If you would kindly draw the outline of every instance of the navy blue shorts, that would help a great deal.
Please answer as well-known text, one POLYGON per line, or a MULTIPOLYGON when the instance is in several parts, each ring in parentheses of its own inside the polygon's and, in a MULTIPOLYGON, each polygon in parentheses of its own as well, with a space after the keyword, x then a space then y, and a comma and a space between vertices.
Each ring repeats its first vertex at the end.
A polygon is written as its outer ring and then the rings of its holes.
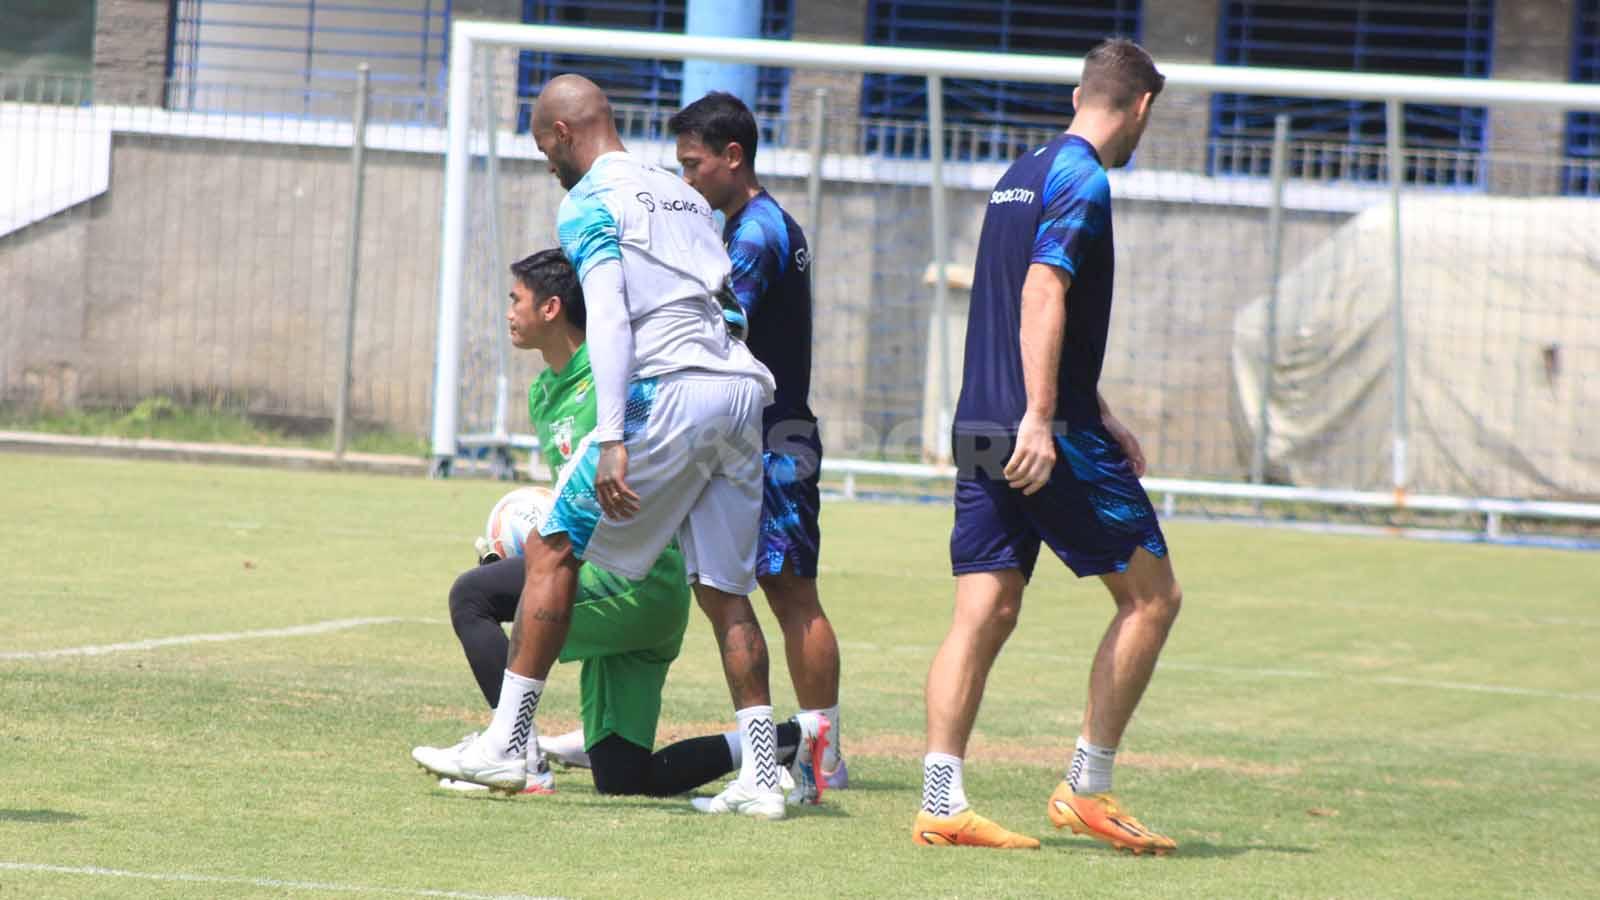
POLYGON ((1168 552, 1153 507, 1120 446, 1103 427, 1078 428, 1056 438, 1058 461, 1047 484, 1028 497, 1009 486, 1001 471, 1010 456, 1012 437, 955 436, 955 455, 959 474, 955 494, 955 523, 951 537, 951 558, 954 574, 1017 569, 1030 579, 1043 541, 1079 577, 1124 571, 1135 550, 1141 546, 1159 558, 1168 552))
POLYGON ((820 545, 819 512, 819 466, 807 464, 805 457, 767 450, 763 454, 764 477, 760 543, 758 549, 756 573, 758 577, 781 574, 787 566, 797 576, 816 578, 820 545))

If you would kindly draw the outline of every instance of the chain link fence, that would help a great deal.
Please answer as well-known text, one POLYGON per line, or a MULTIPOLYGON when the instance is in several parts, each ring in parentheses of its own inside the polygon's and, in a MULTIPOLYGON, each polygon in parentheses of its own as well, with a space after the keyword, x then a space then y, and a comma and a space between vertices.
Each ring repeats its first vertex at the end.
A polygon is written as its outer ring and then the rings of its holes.
MULTIPOLYGON (((1406 188, 1401 231, 1403 338, 1391 314, 1396 245, 1383 180, 1352 181, 1349 172, 1388 170, 1384 147, 1287 143, 1283 199, 1274 218, 1271 139, 1223 145, 1152 136, 1129 168, 1113 174, 1118 258, 1116 304, 1102 390, 1143 441, 1156 475, 1246 481, 1258 444, 1267 481, 1365 489, 1390 486, 1395 386, 1406 383, 1412 490, 1575 500, 1600 498, 1600 443, 1587 411, 1600 405, 1600 201, 1560 194, 1578 164, 1553 156, 1406 154, 1408 172, 1472 167, 1478 189, 1406 188), (1238 175, 1206 174, 1224 151, 1238 175), (1278 325, 1269 341, 1268 302, 1278 325)), ((8 409, 129 408, 150 396, 319 426, 335 419, 340 378, 349 377, 352 420, 421 436, 430 424, 443 186, 443 110, 410 97, 373 97, 367 127, 353 350, 347 374, 341 349, 348 303, 354 91, 324 90, 317 117, 261 113, 288 107, 271 89, 211 86, 214 112, 156 108, 73 78, 0 79, 0 403, 8 409)), ((943 327, 935 318, 926 125, 864 119, 838 104, 797 96, 785 116, 764 120, 759 170, 772 193, 806 228, 815 252, 814 400, 831 457, 909 461, 938 458, 946 403, 958 391, 967 284, 989 189, 1016 153, 1047 140, 1051 132, 962 126, 948 128, 949 305, 943 327)), ((469 299, 463 310, 462 430, 493 426, 504 372, 509 432, 527 431, 524 390, 540 365, 536 354, 508 353, 503 341, 504 265, 554 242, 553 217, 562 192, 515 123, 519 101, 506 93, 497 149, 498 216, 481 193, 470 221, 469 299)), ((635 152, 671 166, 672 146, 660 139, 666 110, 618 109, 635 152)), ((488 183, 483 155, 473 159, 475 185, 488 183)))

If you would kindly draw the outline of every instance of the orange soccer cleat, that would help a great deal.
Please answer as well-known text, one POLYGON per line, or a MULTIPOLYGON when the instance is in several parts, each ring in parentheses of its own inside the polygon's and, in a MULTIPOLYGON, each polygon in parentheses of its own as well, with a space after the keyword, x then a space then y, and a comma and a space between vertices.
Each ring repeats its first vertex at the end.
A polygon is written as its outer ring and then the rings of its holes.
POLYGON ((913 839, 916 844, 934 846, 972 846, 1002 849, 1039 849, 1039 840, 1009 831, 990 820, 978 815, 970 808, 952 817, 936 817, 924 810, 919 811, 913 829, 913 839))
POLYGON ((1070 828, 1074 833, 1089 836, 1107 843, 1120 850, 1127 850, 1138 856, 1147 852, 1160 856, 1174 851, 1177 845, 1173 840, 1150 830, 1122 808, 1115 796, 1109 793, 1075 794, 1065 780, 1055 788, 1048 802, 1047 813, 1056 828, 1070 828))

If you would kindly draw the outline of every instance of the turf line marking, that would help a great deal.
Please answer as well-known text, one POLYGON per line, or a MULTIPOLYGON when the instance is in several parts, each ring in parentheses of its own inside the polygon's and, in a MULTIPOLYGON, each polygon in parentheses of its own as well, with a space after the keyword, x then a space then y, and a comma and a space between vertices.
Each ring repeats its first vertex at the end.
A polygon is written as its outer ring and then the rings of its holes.
POLYGON ((213 643, 270 638, 310 636, 376 625, 393 624, 443 624, 442 620, 402 617, 368 617, 330 620, 303 625, 248 631, 184 635, 113 644, 83 646, 41 651, 16 651, 0 653, 0 661, 46 659, 79 656, 96 656, 114 653, 207 643, 213 643))
MULTIPOLYGON (((1431 680, 1401 676, 1363 676, 1298 669, 1274 668, 1255 668, 1194 663, 1163 659, 1158 664, 1158 669, 1199 672, 1255 678, 1351 681, 1382 685, 1409 687, 1447 691, 1482 693, 1595 703, 1600 701, 1600 694, 1563 692, 1521 687, 1431 680)), ((840 641, 840 648, 872 652, 931 653, 938 648, 934 645, 902 644, 885 647, 873 643, 840 641)), ((1012 647, 1009 654, 1062 662, 1090 662, 1052 653, 1012 647)))
POLYGON ((447 898, 454 900, 562 900, 554 897, 532 897, 528 895, 485 894, 446 890, 393 888, 389 887, 296 881, 238 876, 221 876, 174 873, 151 873, 96 867, 75 867, 0 861, 0 870, 40 873, 134 879, 172 883, 226 884, 289 890, 376 894, 396 896, 447 898))

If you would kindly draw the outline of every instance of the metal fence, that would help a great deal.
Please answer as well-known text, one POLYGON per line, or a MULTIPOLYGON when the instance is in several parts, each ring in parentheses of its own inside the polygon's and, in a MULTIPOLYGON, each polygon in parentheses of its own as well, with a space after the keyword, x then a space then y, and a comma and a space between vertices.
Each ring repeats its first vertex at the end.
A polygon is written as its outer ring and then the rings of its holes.
POLYGON ((372 110, 376 121, 435 122, 442 85, 452 4, 447 0, 175 0, 171 25, 168 105, 188 111, 348 117, 358 62, 368 64, 372 92, 383 101, 372 110))
MULTIPOLYGON (((1391 171, 1387 149, 1302 142, 1230 145, 1244 171, 1285 173, 1280 203, 1268 177, 1205 175, 1217 145, 1152 137, 1129 170, 1116 173, 1117 303, 1103 381, 1105 393, 1140 436, 1157 476, 1374 489, 1389 486, 1397 371, 1407 373, 1412 491, 1587 500, 1600 497, 1600 442, 1587 411, 1600 406, 1599 201, 1558 197, 1568 161, 1555 156, 1471 158, 1407 151, 1402 166, 1480 166, 1482 190, 1408 188, 1401 234, 1406 268, 1396 275, 1385 185, 1353 184, 1341 176, 1351 165, 1391 171), (1407 296, 1408 359, 1396 360, 1388 300, 1398 276, 1407 296)), ((86 106, 87 85, 63 79, 0 82, 0 403, 11 409, 132 406, 152 395, 300 422, 333 422, 346 376, 352 420, 421 435, 430 423, 445 136, 437 120, 415 122, 413 98, 372 97, 359 231, 353 234, 355 91, 328 91, 325 118, 126 106, 104 86, 86 106), (352 354, 345 374, 345 321, 353 308, 352 354)), ((817 257, 814 401, 832 457, 915 463, 938 455, 966 322, 960 269, 972 262, 984 206, 1010 148, 1037 145, 1047 134, 964 126, 946 129, 951 304, 943 324, 934 317, 928 162, 902 147, 928 143, 927 127, 866 121, 836 102, 803 98, 782 118, 766 118, 760 168, 767 186, 807 229, 817 257)), ((554 242, 553 217, 561 192, 524 134, 508 93, 498 147, 500 263, 495 264, 487 206, 470 219, 473 291, 463 314, 463 428, 493 424, 503 352, 503 276, 494 266, 554 242)), ((527 430, 522 392, 539 365, 536 355, 512 355, 506 369, 508 431, 527 430)), ((619 109, 632 134, 658 133, 660 111, 619 109)), ((231 89, 260 110, 301 90, 231 89)), ((635 152, 671 164, 670 144, 635 139, 635 152)), ((480 188, 490 174, 481 151, 471 165, 480 188)))

